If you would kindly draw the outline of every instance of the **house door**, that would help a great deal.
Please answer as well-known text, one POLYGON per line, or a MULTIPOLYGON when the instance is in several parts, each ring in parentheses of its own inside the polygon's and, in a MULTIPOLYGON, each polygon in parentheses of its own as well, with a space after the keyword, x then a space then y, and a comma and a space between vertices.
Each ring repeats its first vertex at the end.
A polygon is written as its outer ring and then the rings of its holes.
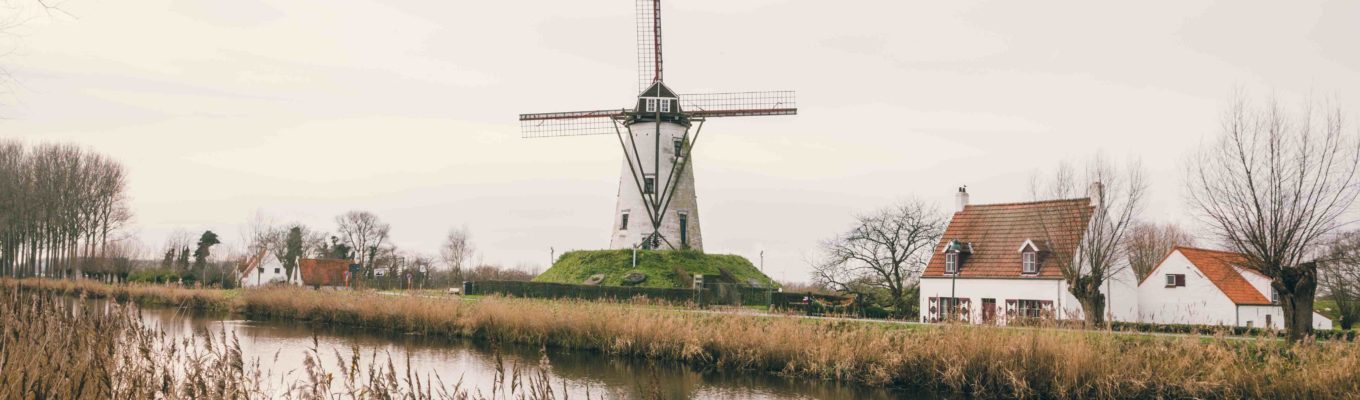
POLYGON ((994 324, 996 315, 996 303, 995 299, 989 298, 984 298, 982 301, 982 318, 984 323, 989 324, 994 324))

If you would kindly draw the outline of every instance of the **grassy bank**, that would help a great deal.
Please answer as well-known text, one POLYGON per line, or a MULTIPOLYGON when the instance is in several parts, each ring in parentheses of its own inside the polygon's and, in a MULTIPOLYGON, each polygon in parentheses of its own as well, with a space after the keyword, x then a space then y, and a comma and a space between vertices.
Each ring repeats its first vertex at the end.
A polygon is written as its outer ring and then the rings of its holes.
POLYGON ((355 292, 320 292, 301 289, 279 288, 244 291, 229 300, 237 310, 253 318, 280 318, 372 327, 420 334, 479 337, 501 341, 598 351, 614 355, 679 361, 699 366, 734 370, 767 371, 808 378, 860 382, 870 385, 919 387, 965 393, 980 397, 1077 397, 1322 398, 1355 397, 1360 391, 1360 343, 1333 341, 1288 346, 1278 340, 1216 337, 1171 337, 1041 329, 1002 329, 956 326, 905 329, 900 325, 849 321, 727 315, 572 301, 549 302, 488 297, 475 301, 355 292))
POLYGON ((637 269, 632 266, 632 250, 578 250, 562 254, 547 271, 534 278, 534 282, 581 284, 594 274, 603 274, 606 278, 599 284, 611 286, 624 286, 623 276, 631 272, 641 272, 647 276, 646 280, 634 286, 643 287, 668 288, 691 287, 691 275, 707 275, 720 276, 724 270, 734 280, 742 284, 757 283, 768 288, 778 287, 776 283, 761 272, 746 258, 735 255, 706 254, 698 251, 637 251, 637 269))

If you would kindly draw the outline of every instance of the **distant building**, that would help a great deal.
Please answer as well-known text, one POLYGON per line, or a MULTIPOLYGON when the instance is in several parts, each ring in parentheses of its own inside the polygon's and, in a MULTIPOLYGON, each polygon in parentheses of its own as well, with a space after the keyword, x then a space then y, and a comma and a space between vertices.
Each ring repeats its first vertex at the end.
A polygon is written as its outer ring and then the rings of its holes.
POLYGON ((267 250, 263 250, 248 258, 238 266, 239 283, 241 287, 256 287, 271 284, 280 284, 288 282, 288 276, 282 264, 274 254, 267 250))
MULTIPOLYGON (((962 187, 957 194, 957 209, 920 279, 920 310, 923 323, 951 320, 1002 325, 1025 319, 1084 319, 1082 306, 1070 293, 1056 257, 1063 255, 1075 257, 1077 247, 1089 229, 1089 222, 1098 201, 1083 198, 1017 203, 977 205, 968 204, 968 193, 962 187), (1071 222, 1045 227, 1039 215, 1068 215, 1071 222)), ((1137 321, 1136 279, 1128 268, 1118 268, 1102 290, 1106 297, 1106 320, 1137 321)), ((1091 192, 1098 198, 1103 189, 1096 183, 1091 192)))
MULTIPOLYGON (((1138 287, 1141 321, 1150 323, 1216 325, 1282 329, 1283 315, 1278 296, 1270 284, 1270 278, 1253 270, 1240 267, 1245 256, 1235 253, 1186 247, 1175 247, 1138 287)), ((1314 312, 1313 329, 1328 330, 1332 328, 1332 321, 1314 312)))
POLYGON ((350 280, 349 273, 350 260, 342 259, 299 259, 299 267, 303 285, 307 287, 318 288, 340 289, 349 287, 350 280))

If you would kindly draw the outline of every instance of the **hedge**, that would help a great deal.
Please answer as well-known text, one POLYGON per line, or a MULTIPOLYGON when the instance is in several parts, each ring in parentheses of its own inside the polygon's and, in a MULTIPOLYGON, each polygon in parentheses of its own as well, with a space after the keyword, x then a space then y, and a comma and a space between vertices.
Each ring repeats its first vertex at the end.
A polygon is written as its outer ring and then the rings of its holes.
MULTIPOLYGON (((1259 328, 1251 328, 1236 326, 1203 325, 1183 324, 1157 324, 1137 322, 1124 322, 1116 321, 1110 323, 1110 328, 1115 331, 1155 333, 1189 334, 1212 335, 1222 332, 1237 336, 1257 336, 1277 334, 1283 334, 1283 331, 1276 331, 1259 328)), ((1356 331, 1315 330, 1312 335, 1317 339, 1328 340, 1339 340, 1354 341, 1357 335, 1356 331)))
POLYGON ((593 285, 583 285, 543 282, 503 281, 470 281, 464 283, 463 293, 470 295, 486 295, 495 294, 526 298, 567 298, 593 300, 599 299, 628 300, 641 296, 651 299, 678 303, 691 302, 701 304, 754 305, 758 306, 769 305, 772 290, 722 284, 706 285, 703 290, 686 289, 593 285))

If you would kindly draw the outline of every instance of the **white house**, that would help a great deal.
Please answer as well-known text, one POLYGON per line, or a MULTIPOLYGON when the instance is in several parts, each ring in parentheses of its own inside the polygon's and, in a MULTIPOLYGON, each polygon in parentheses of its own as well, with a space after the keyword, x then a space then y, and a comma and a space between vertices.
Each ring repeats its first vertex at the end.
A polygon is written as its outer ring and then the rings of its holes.
MULTIPOLYGON (((957 197, 958 207, 920 280, 921 321, 928 322, 956 319, 976 323, 1004 324, 1026 318, 1083 319, 1082 305, 1071 295, 1055 257, 1062 255, 1076 256, 1078 245, 1089 229, 1089 222, 1102 194, 1102 186, 1097 183, 1092 185, 1090 198, 1085 198, 1002 204, 969 205, 967 191, 960 187, 957 197), (1061 215, 1066 223, 1047 223, 1054 215, 1061 215)), ((1106 320, 1136 321, 1138 313, 1136 278, 1128 268, 1118 268, 1116 273, 1101 290, 1106 296, 1106 320)))
POLYGON ((238 266, 240 287, 254 287, 278 283, 283 283, 288 281, 286 272, 278 258, 272 252, 264 250, 249 258, 238 266))
MULTIPOLYGON (((1255 271, 1241 267, 1242 254, 1185 247, 1175 247, 1138 287, 1140 321, 1163 324, 1185 324, 1257 327, 1280 329, 1283 321, 1283 313, 1269 278, 1255 271)), ((1314 312, 1313 329, 1326 330, 1332 329, 1332 321, 1314 312)))

